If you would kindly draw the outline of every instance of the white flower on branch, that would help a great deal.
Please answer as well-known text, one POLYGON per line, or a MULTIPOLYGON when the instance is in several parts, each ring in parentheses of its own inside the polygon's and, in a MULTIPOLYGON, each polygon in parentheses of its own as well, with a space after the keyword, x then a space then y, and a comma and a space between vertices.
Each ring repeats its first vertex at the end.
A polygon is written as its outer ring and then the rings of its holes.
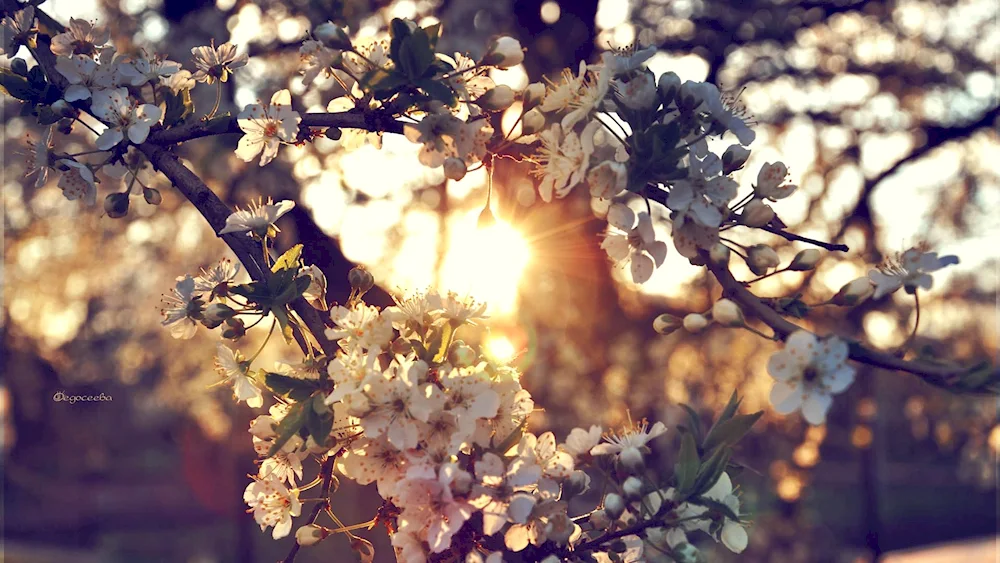
POLYGON ((92 170, 87 166, 71 159, 62 159, 56 163, 64 169, 57 184, 62 190, 65 197, 69 200, 81 199, 89 206, 96 205, 97 191, 92 170))
POLYGON ((175 96, 184 90, 189 90, 195 87, 196 83, 191 72, 182 68, 177 72, 160 79, 160 83, 164 86, 168 87, 175 96))
POLYGON ((427 422, 432 412, 438 410, 443 406, 445 399, 440 389, 425 380, 428 369, 427 363, 420 361, 394 361, 383 376, 374 378, 366 385, 365 391, 372 409, 361 418, 361 426, 369 439, 384 436, 395 447, 402 450, 416 447, 419 441, 419 435, 417 421, 427 422))
POLYGON ((674 182, 667 200, 667 207, 685 217, 689 217, 702 226, 713 228, 718 228, 725 217, 723 211, 729 203, 737 195, 738 184, 728 176, 722 175, 722 165, 720 160, 714 153, 708 153, 704 158, 700 158, 691 150, 688 162, 688 177, 674 182))
POLYGON ((345 350, 350 350, 356 347, 365 350, 376 348, 385 349, 393 336, 391 315, 381 314, 378 308, 360 303, 351 308, 340 306, 331 309, 330 315, 335 327, 326 330, 326 337, 339 342, 341 347, 345 350))
POLYGON ((601 246, 617 264, 629 263, 632 278, 635 283, 643 283, 649 280, 655 268, 661 266, 666 258, 667 246, 663 241, 656 241, 651 220, 647 212, 640 212, 637 216, 627 205, 616 203, 610 207, 607 217, 610 225, 623 232, 620 233, 612 232, 606 234, 601 246))
POLYGON ((645 48, 637 50, 633 48, 622 49, 615 51, 609 51, 602 54, 602 63, 607 68, 611 75, 617 77, 644 68, 644 63, 655 54, 658 49, 654 46, 650 46, 645 48))
POLYGON ((474 465, 477 482, 473 487, 471 501, 474 506, 483 511, 483 534, 493 535, 500 531, 507 522, 522 524, 527 522, 537 500, 527 489, 538 481, 541 474, 541 468, 531 460, 520 456, 505 460, 493 453, 486 453, 474 465))
POLYGON ((565 441, 564 448, 574 459, 579 460, 584 456, 589 455, 591 450, 598 445, 602 438, 603 428, 598 425, 593 425, 587 430, 580 428, 575 428, 571 430, 565 441))
POLYGON ((291 143, 296 140, 301 116, 291 108, 291 95, 286 88, 273 94, 269 104, 256 103, 248 105, 239 113, 237 122, 244 135, 239 141, 236 156, 248 163, 261 153, 260 166, 266 165, 277 155, 278 147, 282 142, 291 143))
POLYGON ((847 363, 849 351, 847 343, 838 337, 831 336, 821 340, 808 331, 800 330, 788 337, 784 349, 772 355, 768 363, 768 372, 776 381, 770 393, 770 400, 776 411, 785 415, 800 409, 804 417, 810 424, 818 425, 823 423, 833 400, 833 395, 845 391, 855 379, 855 369, 847 363))
POLYGON ((300 516, 302 506, 299 500, 297 489, 289 490, 274 474, 262 479, 257 479, 248 485, 244 493, 244 500, 252 511, 255 519, 262 531, 268 527, 273 525, 272 537, 277 540, 290 534, 292 523, 292 517, 300 516))
POLYGON ((589 170, 586 177, 591 196, 602 199, 611 199, 625 191, 628 181, 627 168, 623 163, 606 160, 589 170))
POLYGON ((34 6, 26 6, 25 8, 3 18, 2 22, 0 22, 0 54, 5 54, 9 57, 13 57, 20 45, 26 44, 34 29, 35 15, 34 6))
POLYGON ((414 532, 426 540, 432 553, 440 553, 451 547, 452 536, 457 533, 474 512, 475 508, 467 501, 455 497, 453 488, 464 488, 467 492, 471 477, 467 472, 462 470, 454 463, 445 463, 436 473, 432 470, 413 476, 409 475, 397 485, 396 498, 403 508, 398 520, 400 532, 414 532))
POLYGON ((929 291, 933 284, 933 277, 929 274, 949 265, 959 264, 958 256, 950 255, 939 257, 936 252, 928 252, 924 246, 918 246, 885 260, 874 269, 869 272, 869 278, 875 286, 874 300, 895 292, 904 286, 909 293, 915 292, 918 287, 929 291))
POLYGON ((177 73, 182 69, 180 63, 157 57, 149 58, 144 54, 130 62, 121 65, 120 70, 121 76, 134 86, 140 86, 150 82, 157 83, 163 78, 167 78, 177 73))
POLYGON ((71 18, 65 32, 56 35, 51 39, 51 52, 58 56, 68 57, 74 55, 81 55, 94 56, 109 41, 110 33, 106 30, 82 19, 71 18))
POLYGON ((655 422, 651 428, 646 420, 642 420, 635 424, 631 424, 623 429, 620 433, 615 433, 605 436, 605 443, 598 444, 591 449, 591 455, 612 455, 622 458, 632 458, 643 455, 641 450, 646 447, 647 443, 665 433, 668 428, 661 422, 655 422))
POLYGON ((761 168, 758 174, 757 183, 754 189, 755 194, 760 197, 773 200, 777 200, 785 198, 791 195, 798 187, 794 185, 785 183, 788 175, 788 170, 786 165, 780 161, 773 163, 765 163, 761 168))
POLYGON ((52 137, 54 126, 51 126, 44 129, 40 138, 36 141, 27 141, 30 149, 26 156, 26 165, 27 169, 25 176, 36 175, 34 184, 36 188, 41 188, 47 182, 49 172, 52 168, 51 157, 51 149, 53 148, 52 137))
POLYGON ((300 66, 303 76, 303 84, 308 85, 312 84, 321 73, 326 77, 331 76, 334 71, 334 67, 342 61, 342 53, 338 50, 332 49, 313 39, 306 39, 299 49, 300 66))
POLYGON ((93 98, 91 108, 95 115, 109 126, 94 142, 99 150, 109 150, 123 140, 126 135, 132 143, 139 145, 144 142, 148 136, 151 126, 157 123, 162 115, 162 110, 157 106, 150 104, 141 104, 129 98, 127 88, 119 88, 112 90, 101 90, 93 93, 93 98))
POLYGON ((225 226, 220 230, 219 234, 247 232, 262 237, 269 233, 270 228, 279 231, 273 224, 285 214, 295 207, 295 202, 290 200, 281 200, 275 204, 269 197, 266 204, 259 200, 251 203, 248 209, 235 211, 227 217, 225 226))
POLYGON ((162 325, 170 328, 170 333, 174 338, 183 339, 189 339, 193 337, 197 328, 195 318, 200 317, 202 310, 202 304, 195 292, 195 280, 189 275, 178 279, 174 287, 169 295, 164 295, 162 314, 163 318, 162 325))
POLYGON ((201 275, 195 278, 195 291, 205 293, 214 294, 218 293, 225 294, 226 287, 234 281, 240 270, 241 266, 239 262, 233 262, 228 259, 222 259, 210 268, 201 270, 201 275))
MULTIPOLYGON (((733 520, 726 516, 722 516, 722 526, 713 533, 712 522, 706 518, 691 521, 687 529, 698 529, 714 537, 734 553, 740 553, 745 550, 748 544, 748 535, 746 530, 738 520, 733 520)), ((702 493, 702 497, 719 503, 726 506, 736 515, 740 516, 740 498, 735 494, 732 482, 728 474, 724 471, 714 485, 707 491, 702 493)))
POLYGON ((453 291, 446 294, 430 293, 427 297, 428 303, 445 318, 457 323, 462 324, 467 322, 471 323, 489 317, 485 314, 488 304, 476 301, 472 296, 461 296, 453 291))
POLYGON ((384 499, 391 499, 394 495, 397 484, 403 479, 406 470, 407 458, 404 452, 391 445, 384 439, 370 439, 362 437, 352 442, 351 446, 337 462, 337 469, 345 476, 355 481, 362 486, 378 481, 378 492, 384 499))
POLYGON ((217 372, 224 377, 224 381, 233 386, 234 396, 238 402, 246 402, 250 408, 260 408, 263 404, 263 397, 261 391, 247 372, 247 368, 241 354, 225 345, 220 343, 217 348, 215 368, 217 372))
POLYGON ((541 178, 539 193, 544 202, 551 202, 554 193, 557 197, 564 197, 586 177, 589 168, 591 155, 594 151, 594 134, 600 125, 598 121, 591 121, 581 135, 568 129, 563 137, 563 128, 557 123, 539 134, 541 145, 534 157, 538 166, 532 169, 532 173, 541 178))
POLYGON ((233 71, 246 65, 249 57, 245 54, 236 55, 236 46, 230 43, 225 43, 217 47, 213 45, 196 47, 191 50, 193 56, 192 61, 197 69, 192 76, 195 81, 211 84, 218 80, 225 83, 233 71))
POLYGON ((89 99, 97 91, 113 89, 119 85, 121 80, 120 71, 121 63, 114 47, 108 47, 102 50, 96 63, 92 56, 82 55, 74 55, 70 57, 61 57, 56 60, 56 68, 70 83, 62 95, 66 101, 75 101, 89 99))

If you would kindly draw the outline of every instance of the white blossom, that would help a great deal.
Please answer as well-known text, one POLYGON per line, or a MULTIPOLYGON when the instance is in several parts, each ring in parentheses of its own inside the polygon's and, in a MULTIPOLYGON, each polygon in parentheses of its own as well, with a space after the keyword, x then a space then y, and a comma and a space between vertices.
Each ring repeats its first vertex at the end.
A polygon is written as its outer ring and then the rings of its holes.
POLYGON ((581 136, 569 129, 563 134, 563 128, 557 123, 539 134, 540 146, 535 156, 538 166, 532 170, 533 174, 540 177, 539 194, 544 201, 548 202, 552 200, 553 194, 561 198, 569 194, 571 190, 585 178, 590 164, 590 157, 594 150, 593 136, 600 124, 596 121, 589 123, 581 136))
POLYGON ((278 230, 274 225, 277 220, 296 206, 293 200, 282 200, 274 204, 269 197, 266 203, 261 200, 251 203, 248 209, 235 211, 227 217, 225 225, 219 234, 248 232, 263 237, 271 228, 278 230))
POLYGON ((135 59, 128 63, 121 65, 120 73, 124 79, 128 80, 131 85, 138 86, 151 82, 158 83, 161 79, 170 77, 181 70, 181 66, 179 63, 158 57, 148 58, 144 55, 135 59))
POLYGON ((195 278, 195 292, 214 293, 221 286, 228 285, 234 281, 240 270, 241 266, 239 262, 234 262, 228 259, 223 259, 207 270, 201 269, 201 275, 195 278))
POLYGON ((257 479, 248 485, 244 493, 244 500, 251 509, 256 521, 264 531, 268 526, 273 526, 272 537, 276 540, 286 536, 291 532, 292 518, 300 515, 302 506, 299 500, 297 488, 290 490, 279 480, 273 474, 263 479, 257 479))
POLYGON ((765 163, 761 168, 758 174, 756 186, 754 188, 755 193, 760 197, 775 200, 786 198, 796 190, 797 186, 785 183, 788 175, 787 165, 779 161, 774 163, 765 163))
POLYGON ((326 335, 329 339, 339 341, 341 348, 348 350, 356 346, 366 350, 378 347, 384 349, 390 341, 393 335, 391 315, 382 315, 378 308, 361 303, 351 308, 340 306, 331 309, 330 315, 335 327, 326 329, 326 335))
POLYGON ((274 92, 268 105, 260 103, 247 105, 239 114, 237 123, 244 134, 237 145, 236 156, 248 163, 261 153, 260 166, 266 165, 277 155, 278 147, 282 142, 291 143, 296 140, 301 116, 291 109, 291 97, 288 89, 274 92))
POLYGON ((636 424, 631 424, 619 433, 607 435, 604 442, 595 446, 590 451, 591 455, 611 455, 620 456, 631 450, 639 451, 650 441, 666 432, 666 426, 661 422, 657 422, 650 428, 647 421, 643 420, 636 424))
POLYGON ((62 189, 64 196, 69 200, 82 199, 89 207, 96 204, 97 191, 93 173, 89 167, 71 159, 62 159, 57 162, 58 166, 64 167, 57 186, 62 189))
POLYGON ((133 144, 140 144, 145 141, 150 131, 150 127, 159 121, 162 115, 162 110, 157 106, 150 104, 140 104, 130 99, 127 91, 124 87, 111 90, 101 90, 93 93, 91 109, 94 114, 109 126, 94 142, 99 150, 108 150, 122 141, 126 135, 133 144))
POLYGON ((195 47, 191 51, 196 70, 191 77, 196 81, 211 84, 218 80, 225 83, 233 71, 246 65, 249 57, 245 54, 236 55, 236 45, 225 43, 215 48, 214 43, 210 46, 195 47))
POLYGON ((51 39, 51 52, 58 56, 68 57, 74 55, 82 55, 93 56, 109 41, 110 33, 102 27, 98 27, 85 20, 75 18, 71 18, 65 32, 56 35, 51 39))
POLYGON ((833 395, 845 391, 854 380, 855 369, 847 363, 849 349, 847 343, 835 336, 820 340, 813 334, 800 329, 788 337, 784 349, 772 355, 768 363, 768 372, 776 380, 770 394, 770 400, 776 411, 782 414, 788 414, 800 409, 805 419, 812 425, 822 424, 832 403, 833 395))
POLYGON ((51 149, 53 148, 52 137, 54 126, 50 126, 43 129, 42 136, 36 141, 28 141, 30 150, 27 154, 26 162, 27 170, 25 174, 27 176, 36 175, 34 184, 36 188, 41 188, 48 181, 48 173, 52 169, 51 156, 51 149))
POLYGON ((874 299, 879 299, 884 296, 893 293, 904 286, 908 292, 914 292, 918 288, 929 290, 933 284, 933 277, 929 274, 949 265, 959 264, 958 256, 951 255, 939 257, 936 252, 927 252, 925 247, 919 246, 910 249, 892 258, 886 260, 877 267, 869 272, 869 278, 875 287, 874 299))
POLYGON ((232 385, 237 402, 246 402, 250 408, 260 408, 263 404, 263 396, 253 379, 248 373, 241 354, 233 350, 224 344, 220 343, 217 348, 215 368, 217 372, 224 377, 224 381, 232 385))
POLYGON ((6 54, 9 58, 13 58, 19 46, 26 43, 34 29, 35 16, 34 7, 29 5, 18 11, 3 18, 2 22, 0 22, 0 54, 6 54))
POLYGON ((193 337, 198 326, 194 319, 196 315, 200 315, 201 309, 201 304, 195 291, 195 280, 189 275, 178 279, 174 287, 169 295, 164 295, 162 314, 163 318, 162 325, 170 328, 170 333, 174 338, 183 339, 189 339, 193 337))
POLYGON ((688 177, 674 182, 667 199, 668 208, 692 219, 701 225, 712 228, 719 227, 724 218, 724 211, 729 202, 737 195, 738 184, 727 176, 722 175, 722 167, 719 158, 710 152, 703 158, 699 158, 693 151, 689 154, 688 169, 688 177))
POLYGON ((647 212, 641 212, 637 215, 627 206, 618 202, 610 207, 607 217, 609 224, 622 232, 608 232, 600 245, 617 264, 630 263, 631 277, 635 283, 644 283, 650 278, 655 267, 661 266, 666 258, 667 250, 666 244, 661 241, 656 241, 650 217, 647 212))

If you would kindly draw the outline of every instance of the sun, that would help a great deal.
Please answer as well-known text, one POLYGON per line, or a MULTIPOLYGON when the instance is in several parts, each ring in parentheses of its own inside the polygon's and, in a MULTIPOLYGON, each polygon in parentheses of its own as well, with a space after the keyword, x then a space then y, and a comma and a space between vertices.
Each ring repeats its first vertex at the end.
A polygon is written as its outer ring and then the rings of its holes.
POLYGON ((508 316, 516 309, 519 287, 532 255, 531 245, 517 228, 503 221, 498 221, 488 227, 480 228, 476 227, 477 211, 465 217, 452 229, 449 247, 442 269, 442 283, 447 289, 472 295, 478 300, 487 302, 489 315, 508 316))

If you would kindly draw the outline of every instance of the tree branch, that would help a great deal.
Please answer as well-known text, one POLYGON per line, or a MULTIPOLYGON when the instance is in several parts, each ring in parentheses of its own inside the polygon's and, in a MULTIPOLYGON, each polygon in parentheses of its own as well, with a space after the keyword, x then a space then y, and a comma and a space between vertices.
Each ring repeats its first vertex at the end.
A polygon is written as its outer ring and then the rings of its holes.
MULTIPOLYGON (((395 119, 387 112, 346 111, 331 113, 304 113, 300 125, 300 134, 306 133, 312 128, 328 128, 332 127, 360 129, 376 132, 403 134, 403 123, 395 119)), ((147 141, 162 145, 169 145, 209 136, 233 133, 242 133, 235 117, 230 117, 224 125, 213 119, 211 128, 206 121, 198 121, 151 133, 147 141)))
MULTIPOLYGON (((942 365, 916 360, 908 360, 886 353, 871 349, 858 342, 849 342, 849 356, 852 360, 876 367, 910 373, 919 377, 932 385, 951 389, 955 388, 955 381, 970 370, 959 366, 942 365)), ((723 288, 723 295, 737 303, 748 317, 755 317, 768 326, 783 340, 796 331, 804 329, 788 320, 764 303, 741 283, 735 279, 727 267, 715 265, 707 259, 707 266, 723 288)))
MULTIPOLYGON (((334 464, 337 458, 343 450, 336 454, 323 459, 320 469, 320 476, 322 480, 321 488, 320 501, 314 506, 306 523, 299 527, 304 527, 314 523, 320 514, 325 510, 330 507, 329 500, 330 491, 333 481, 333 474, 334 464)), ((281 563, 292 563, 295 559, 300 547, 293 534, 293 544, 289 552, 281 563)))

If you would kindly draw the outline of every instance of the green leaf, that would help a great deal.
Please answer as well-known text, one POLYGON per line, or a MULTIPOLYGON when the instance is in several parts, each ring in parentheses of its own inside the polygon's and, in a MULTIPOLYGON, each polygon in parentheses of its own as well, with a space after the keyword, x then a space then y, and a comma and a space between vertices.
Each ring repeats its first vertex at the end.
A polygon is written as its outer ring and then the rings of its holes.
POLYGON ((725 470, 732 452, 726 448, 719 448, 711 455, 707 461, 702 464, 699 470, 692 489, 692 496, 699 495, 711 488, 725 470))
POLYGON ((402 43, 411 33, 409 25, 403 20, 399 18, 394 18, 390 24, 390 33, 391 37, 390 48, 390 57, 398 66, 399 53, 402 43))
POLYGON ((182 90, 176 95, 168 88, 163 88, 163 94, 165 107, 164 118, 164 126, 169 127, 175 125, 183 121, 187 117, 193 114, 195 108, 188 89, 182 90))
POLYGON ((397 63, 404 74, 412 80, 421 78, 435 60, 434 52, 430 45, 429 38, 424 30, 418 28, 412 32, 410 36, 404 39, 400 45, 397 63))
POLYGON ((423 29, 427 36, 432 50, 436 50, 436 46, 439 39, 441 35, 442 29, 442 25, 440 22, 424 28, 423 29))
POLYGON ((265 384, 273 393, 290 398, 297 401, 302 401, 308 398, 318 389, 318 385, 316 381, 300 379, 277 373, 269 372, 265 372, 265 384))
POLYGON ((272 445, 268 452, 268 456, 273 456, 302 428, 305 421, 305 410, 306 406, 311 406, 311 401, 296 403, 292 405, 283 419, 275 427, 276 436, 272 445))
POLYGON ((37 91, 42 91, 47 84, 47 80, 43 71, 39 65, 36 65, 29 70, 27 77, 29 84, 37 91))
POLYGON ((0 69, 0 87, 11 96, 24 101, 31 101, 38 97, 38 92, 31 86, 26 78, 18 75, 7 69, 0 69))
POLYGON ((428 353, 434 355, 428 360, 432 363, 438 363, 443 362, 447 355, 448 349, 450 344, 455 330, 451 323, 445 323, 441 328, 439 332, 436 331, 434 335, 428 344, 427 349, 428 353))
POLYGON ((721 513, 731 520, 739 522, 739 516, 729 507, 725 504, 709 498, 702 497, 698 499, 697 503, 706 507, 713 511, 721 513))
POLYGON ((377 94, 383 94, 395 91, 407 82, 407 77, 394 70, 390 70, 379 68, 368 72, 362 79, 361 82, 365 90, 377 94))
POLYGON ((722 412, 720 414, 715 424, 727 421, 735 414, 742 401, 738 396, 737 391, 734 390, 722 412))
POLYGON ((457 98, 451 87, 447 84, 436 78, 422 78, 416 82, 416 85, 431 98, 437 100, 450 107, 456 103, 457 98))
POLYGON ((705 438, 704 447, 706 451, 712 450, 720 446, 732 447, 743 438, 762 415, 764 411, 759 411, 755 413, 743 415, 737 415, 728 420, 716 424, 705 438))
POLYGON ((261 282, 256 281, 229 287, 229 292, 242 296, 255 303, 263 305, 270 305, 270 294, 267 290, 267 287, 261 282))
POLYGON ((696 443, 700 443, 703 429, 702 428, 700 417, 698 415, 691 406, 681 403, 680 407, 684 408, 691 422, 692 431, 693 431, 695 435, 696 443))
POLYGON ((316 393, 308 403, 311 405, 306 411, 306 417, 305 426, 309 434, 318 445, 325 445, 329 437, 333 424, 333 414, 324 402, 324 397, 322 393, 316 393))
POLYGON ((299 261, 301 257, 303 246, 302 244, 296 244, 283 253, 275 262, 271 269, 273 273, 282 270, 290 270, 294 269, 297 273, 299 266, 299 261))
POLYGON ((697 476, 700 464, 697 448, 693 435, 690 433, 685 433, 683 437, 678 459, 675 465, 674 469, 677 480, 677 489, 682 495, 687 493, 694 484, 697 476))
POLYGON ((284 306, 272 308, 271 311, 278 323, 282 336, 287 344, 291 344, 294 339, 287 311, 285 310, 284 306))

